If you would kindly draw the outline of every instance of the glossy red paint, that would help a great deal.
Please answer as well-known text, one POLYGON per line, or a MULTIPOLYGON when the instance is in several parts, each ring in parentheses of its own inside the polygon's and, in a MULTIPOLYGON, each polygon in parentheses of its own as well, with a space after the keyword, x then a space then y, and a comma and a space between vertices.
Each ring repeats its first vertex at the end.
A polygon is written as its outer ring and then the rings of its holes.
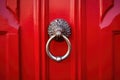
POLYGON ((9 8, 11 4, 7 6, 5 0, 0 0, 0 80, 19 80, 19 70, 20 72, 19 67, 19 36, 18 38, 19 33, 18 35, 19 29, 19 23, 18 25, 16 18, 15 19, 16 14, 15 16, 12 11, 15 8, 9 8))
MULTIPOLYGON (((0 80, 120 80, 120 62, 119 64, 120 58, 120 23, 119 25, 120 19, 119 7, 120 3, 119 0, 0 0, 0 80), (50 22, 57 18, 61 18, 67 21, 70 25, 72 31, 69 39, 72 45, 71 53, 68 58, 60 62, 52 61, 47 55, 45 51, 46 42, 49 38, 47 31, 48 26, 50 22)), ((67 49, 67 45, 66 45, 65 41, 59 42, 53 40, 50 45, 50 51, 56 56, 60 55, 64 55, 67 49)))

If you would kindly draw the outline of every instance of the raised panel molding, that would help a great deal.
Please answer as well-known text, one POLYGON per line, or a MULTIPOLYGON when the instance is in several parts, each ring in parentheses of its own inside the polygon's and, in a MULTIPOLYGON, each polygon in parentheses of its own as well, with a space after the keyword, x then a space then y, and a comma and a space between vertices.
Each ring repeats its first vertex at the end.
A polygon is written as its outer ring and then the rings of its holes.
POLYGON ((109 9, 110 9, 114 6, 113 2, 114 4, 114 0, 99 0, 100 2, 100 11, 101 21, 109 9))
POLYGON ((17 16, 16 12, 17 12, 17 8, 14 7, 14 5, 16 5, 17 3, 15 4, 14 1, 12 2, 12 0, 11 1, 7 0, 7 4, 6 4, 6 0, 0 0, 0 16, 4 18, 10 27, 16 28, 15 29, 18 29, 19 28, 19 24, 17 19, 18 16, 17 16), (13 2, 14 4, 12 4, 13 2), (9 2, 8 1, 9 1, 9 2), (11 2, 11 3, 10 2, 11 2), (13 7, 12 6, 13 6, 13 7))
POLYGON ((17 12, 18 14, 17 10, 18 12, 18 6, 17 1, 19 0, 6 0, 7 4, 6 4, 8 9, 12 11, 10 12, 13 12, 14 15, 18 15, 17 12))
POLYGON ((101 29, 109 26, 115 18, 116 16, 120 14, 120 0, 100 0, 100 18, 101 20, 100 25, 101 29))

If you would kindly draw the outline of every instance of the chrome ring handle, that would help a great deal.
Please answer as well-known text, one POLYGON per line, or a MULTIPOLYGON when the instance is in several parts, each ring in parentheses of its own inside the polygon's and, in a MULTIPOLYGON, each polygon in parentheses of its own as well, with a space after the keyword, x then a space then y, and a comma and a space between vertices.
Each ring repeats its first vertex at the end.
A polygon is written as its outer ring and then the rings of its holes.
POLYGON ((56 35, 52 35, 54 36, 51 36, 47 42, 46 47, 46 51, 48 56, 52 59, 56 61, 60 61, 63 60, 69 56, 71 49, 71 44, 69 40, 66 36, 62 35, 62 36, 66 42, 68 46, 68 49, 65 55, 63 56, 56 56, 58 57, 53 56, 49 50, 49 47, 50 43, 52 40, 53 39, 57 36, 56 35))
POLYGON ((71 44, 68 38, 66 37, 69 37, 70 33, 71 34, 69 25, 65 20, 61 19, 55 19, 55 20, 51 22, 48 28, 48 33, 50 37, 47 42, 46 45, 46 52, 48 56, 52 59, 56 61, 61 61, 65 59, 69 56, 71 49, 71 44), (65 55, 61 56, 56 56, 52 55, 52 54, 49 49, 50 43, 53 39, 57 39, 55 40, 60 41, 64 39, 66 41, 68 48, 67 53, 66 51, 65 55))

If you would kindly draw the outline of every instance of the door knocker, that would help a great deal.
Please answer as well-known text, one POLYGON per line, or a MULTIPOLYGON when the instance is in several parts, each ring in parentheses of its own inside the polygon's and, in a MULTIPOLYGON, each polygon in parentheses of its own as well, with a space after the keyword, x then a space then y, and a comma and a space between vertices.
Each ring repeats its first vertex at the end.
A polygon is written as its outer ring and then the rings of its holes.
POLYGON ((47 42, 46 45, 46 52, 48 56, 52 59, 56 61, 61 61, 65 59, 69 56, 71 49, 71 44, 68 38, 66 37, 69 37, 71 33, 71 31, 69 25, 65 20, 61 19, 55 19, 55 20, 51 22, 48 28, 48 33, 50 37, 47 42), (49 51, 49 47, 50 43, 53 39, 56 39, 58 41, 65 40, 67 44, 68 48, 68 49, 65 55, 61 56, 57 56, 51 55, 53 54, 49 51))

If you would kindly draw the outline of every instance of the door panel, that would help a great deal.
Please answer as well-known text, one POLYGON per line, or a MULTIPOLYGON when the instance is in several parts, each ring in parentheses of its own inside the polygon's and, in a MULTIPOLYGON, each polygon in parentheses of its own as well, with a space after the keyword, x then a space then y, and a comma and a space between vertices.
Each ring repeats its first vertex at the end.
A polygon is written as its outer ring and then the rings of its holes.
POLYGON ((100 60, 101 59, 100 63, 101 77, 102 80, 117 80, 120 78, 116 76, 119 74, 119 68, 116 68, 116 65, 120 65, 119 64, 115 62, 119 61, 117 57, 115 56, 120 54, 117 54, 120 52, 115 49, 119 48, 120 48, 119 46, 118 48, 119 44, 119 41, 118 43, 116 39, 120 39, 115 37, 117 36, 116 33, 119 33, 120 29, 119 25, 120 25, 118 22, 120 21, 120 17, 119 10, 120 7, 118 7, 119 3, 120 3, 119 0, 114 0, 113 3, 113 5, 109 8, 108 9, 103 15, 101 20, 101 24, 99 25, 104 24, 103 28, 104 27, 106 27, 102 29, 100 34, 101 38, 100 36, 101 45, 100 43, 101 48, 100 46, 102 53, 101 51, 101 56, 100 60), (116 75, 116 70, 118 71, 116 75), (117 42, 117 46, 116 44, 117 42))
MULTIPOLYGON (((45 48, 46 43, 49 37, 48 37, 47 33, 47 29, 50 22, 51 21, 57 18, 61 18, 66 20, 71 26, 72 27, 70 28, 75 27, 74 18, 74 10, 75 2, 72 0, 61 0, 60 2, 55 0, 51 0, 47 1, 48 0, 40 2, 42 3, 41 7, 42 6, 41 12, 44 12, 42 13, 41 14, 41 22, 42 24, 40 25, 44 27, 42 28, 41 29, 41 34, 40 32, 41 38, 41 47, 45 48), (61 4, 58 4, 59 3, 61 4), (64 7, 65 6, 67 7, 64 7)), ((72 50, 71 54, 73 58, 72 57, 72 61, 71 62, 71 57, 70 57, 67 59, 59 63, 56 62, 50 59, 49 58, 46 54, 45 49, 42 49, 41 52, 43 56, 41 58, 43 59, 41 59, 43 63, 42 66, 42 71, 41 71, 43 75, 42 74, 42 78, 43 80, 46 79, 56 80, 67 79, 76 79, 76 63, 75 61, 77 57, 75 53, 74 55, 74 51, 76 51, 75 47, 73 47, 77 44, 73 44, 73 42, 75 39, 75 37, 71 40, 71 36, 69 39, 70 39, 72 44, 72 50)), ((55 54, 53 55, 61 55, 65 54, 66 50, 67 50, 67 46, 66 46, 65 42, 59 42, 61 43, 54 41, 53 41, 50 46, 51 48, 51 52, 55 54)), ((72 30, 72 34, 74 37, 76 33, 74 29, 72 30)))
POLYGON ((19 54, 18 55, 19 51, 18 34, 19 25, 17 23, 17 18, 16 20, 14 16, 17 16, 12 13, 12 7, 11 9, 10 7, 6 5, 4 0, 0 0, 0 79, 3 80, 19 80, 19 56, 18 58, 19 54), (10 8, 11 10, 9 10, 10 8))
MULTIPOLYGON (((48 6, 49 5, 47 8, 48 10, 44 13, 48 14, 48 17, 46 17, 46 20, 49 19, 48 23, 45 27, 45 30, 47 30, 49 23, 53 20, 57 18, 61 18, 65 20, 69 23, 72 30, 72 34, 69 38, 70 41, 72 45, 72 50, 69 57, 66 59, 60 62, 56 62, 48 58, 47 56, 48 60, 46 62, 47 67, 45 68, 48 68, 46 72, 46 73, 50 74, 48 75, 48 79, 53 80, 62 80, 64 79, 69 80, 76 79, 76 68, 77 68, 76 64, 77 54, 75 54, 76 49, 75 48, 76 44, 73 42, 76 40, 74 36, 73 38, 71 37, 76 35, 75 28, 74 30, 76 24, 75 19, 74 21, 75 17, 74 14, 76 2, 72 0, 62 0, 58 1, 54 0, 49 0, 48 6)), ((53 55, 57 56, 61 56, 65 54, 67 50, 67 46, 65 42, 66 41, 61 42, 53 41, 55 42, 51 43, 50 47, 51 47, 50 49, 53 54, 53 55)), ((49 37, 46 37, 46 39, 47 41, 49 37)), ((46 32, 45 34, 48 32, 44 31, 46 32)), ((47 1, 46 2, 47 4, 47 1)), ((45 43, 46 45, 46 42, 45 43)))

